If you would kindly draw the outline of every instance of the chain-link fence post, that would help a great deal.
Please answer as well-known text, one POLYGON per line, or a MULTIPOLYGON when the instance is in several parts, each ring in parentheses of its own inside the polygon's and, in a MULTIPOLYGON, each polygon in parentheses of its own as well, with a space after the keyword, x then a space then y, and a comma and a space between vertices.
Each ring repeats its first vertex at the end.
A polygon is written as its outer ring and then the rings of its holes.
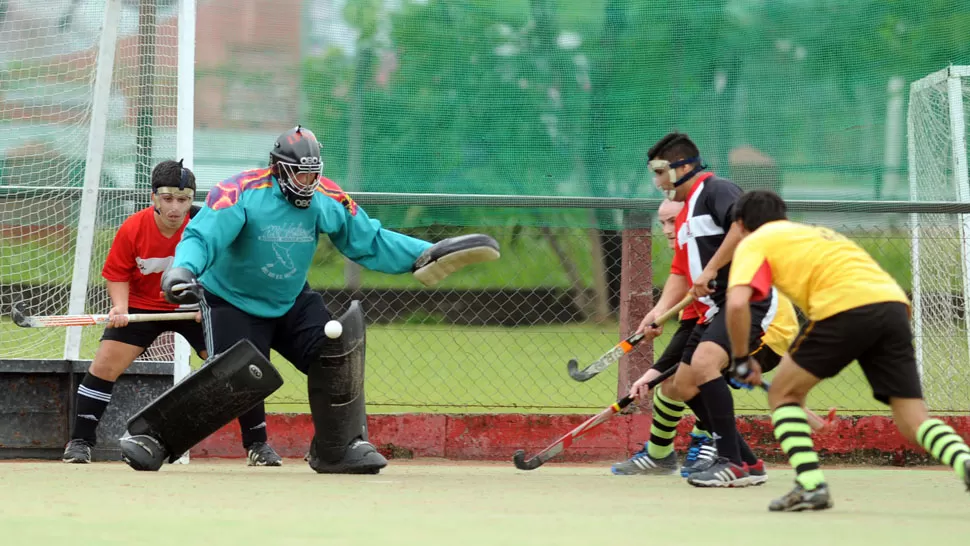
MULTIPOLYGON (((650 227, 624 229, 622 233, 622 262, 620 304, 620 339, 625 338, 635 331, 643 317, 653 307, 652 280, 653 273, 652 262, 652 235, 650 227)), ((653 352, 652 343, 644 343, 635 351, 621 358, 618 377, 618 395, 623 396, 628 393, 631 385, 653 365, 653 352)), ((650 226, 651 214, 637 211, 626 214, 625 226, 650 226)), ((638 402, 639 411, 649 411, 651 400, 642 400, 638 402)))

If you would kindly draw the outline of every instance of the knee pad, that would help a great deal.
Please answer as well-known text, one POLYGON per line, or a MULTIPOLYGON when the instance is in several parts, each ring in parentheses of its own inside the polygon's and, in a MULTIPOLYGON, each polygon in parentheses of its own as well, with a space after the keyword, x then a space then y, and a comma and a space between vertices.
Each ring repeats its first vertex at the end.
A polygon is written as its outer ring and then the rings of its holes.
POLYGON ((311 450, 316 457, 325 462, 336 462, 342 459, 353 441, 357 439, 368 440, 364 391, 365 351, 366 341, 364 317, 359 301, 354 300, 339 320, 344 328, 340 337, 320 344, 321 350, 318 361, 310 363, 307 375, 308 398, 315 430, 315 434, 311 450))

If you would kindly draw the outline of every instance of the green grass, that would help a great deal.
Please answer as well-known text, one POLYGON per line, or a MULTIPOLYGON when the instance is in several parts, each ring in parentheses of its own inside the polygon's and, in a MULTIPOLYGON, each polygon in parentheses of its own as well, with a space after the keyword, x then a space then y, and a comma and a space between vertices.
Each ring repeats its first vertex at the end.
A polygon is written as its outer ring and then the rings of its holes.
POLYGON ((826 469, 836 507, 823 513, 775 514, 766 511, 767 502, 791 489, 792 470, 782 467, 769 468, 771 480, 763 487, 723 490, 691 488, 678 477, 617 477, 609 474, 608 465, 550 465, 530 473, 516 471, 509 462, 473 464, 395 461, 377 476, 316 475, 300 460, 287 460, 282 468, 247 468, 243 462, 193 459, 190 465, 168 465, 157 473, 136 473, 120 462, 80 465, 34 462, 0 463, 0 520, 4 544, 44 546, 66 544, 211 546, 270 543, 276 546, 335 544, 350 546, 479 545, 581 546, 648 542, 654 544, 699 544, 711 542, 726 546, 855 546, 861 544, 961 544, 970 531, 966 492, 952 472, 923 469, 826 469), (695 531, 700 520, 708 532, 695 531))
MULTIPOLYGON (((616 395, 616 365, 587 383, 576 383, 567 376, 564 365, 571 357, 589 363, 617 341, 616 324, 595 325, 585 324, 505 328, 438 326, 416 324, 372 325, 368 329, 366 390, 370 413, 414 412, 459 413, 591 413, 608 405, 616 395)), ((870 390, 859 367, 854 364, 837 377, 821 383, 810 395, 809 405, 819 411, 836 406, 844 415, 884 412, 887 408, 871 398, 870 390)), ((958 362, 942 362, 928 368, 927 395, 933 410, 965 413, 964 401, 970 394, 970 378, 958 372, 958 362)), ((47 343, 46 352, 31 347, 31 358, 61 358, 64 332, 58 329, 19 329, 7 320, 0 320, 0 351, 10 355, 13 348, 47 343)), ((307 413, 305 377, 274 352, 272 360, 287 380, 283 387, 268 399, 269 412, 307 413)), ((764 413, 767 406, 764 392, 758 391, 736 391, 736 406, 741 413, 764 413)), ((92 358, 100 335, 98 328, 87 328, 81 356, 92 358)), ((666 346, 669 332, 655 343, 656 355, 666 346)), ((193 356, 194 367, 201 363, 193 356)))

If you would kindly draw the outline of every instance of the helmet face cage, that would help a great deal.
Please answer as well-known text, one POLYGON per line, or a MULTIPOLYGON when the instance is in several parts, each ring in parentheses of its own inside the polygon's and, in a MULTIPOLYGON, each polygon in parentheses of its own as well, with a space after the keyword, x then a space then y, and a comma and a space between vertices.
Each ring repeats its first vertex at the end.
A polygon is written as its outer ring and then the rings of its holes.
POLYGON ((320 145, 312 131, 298 126, 280 136, 270 154, 271 164, 279 181, 284 196, 294 204, 301 207, 309 206, 309 200, 314 194, 317 188, 323 165, 320 152, 320 145), (297 177, 301 172, 312 175, 306 184, 300 183, 297 177))
POLYGON ((281 185, 288 191, 296 195, 303 197, 309 197, 313 195, 316 190, 318 180, 322 170, 322 163, 319 157, 308 156, 300 158, 300 163, 296 163, 278 160, 276 164, 278 169, 278 177, 281 185), (309 173, 313 175, 310 181, 304 186, 297 181, 296 175, 302 173, 309 173))

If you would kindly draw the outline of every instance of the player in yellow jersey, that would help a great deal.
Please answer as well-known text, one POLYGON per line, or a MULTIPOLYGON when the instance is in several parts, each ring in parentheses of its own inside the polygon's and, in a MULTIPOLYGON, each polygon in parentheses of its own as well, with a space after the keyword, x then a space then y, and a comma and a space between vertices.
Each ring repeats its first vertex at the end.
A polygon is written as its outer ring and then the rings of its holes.
POLYGON ((744 194, 735 205, 735 221, 743 237, 734 253, 727 298, 727 327, 733 348, 732 372, 754 385, 761 382, 759 364, 747 355, 749 303, 765 296, 773 285, 806 313, 808 320, 779 365, 768 395, 774 432, 796 473, 795 489, 768 505, 771 511, 819 510, 833 506, 813 444, 805 412, 801 407, 809 391, 821 380, 832 377, 857 359, 878 401, 890 404, 896 425, 904 437, 921 445, 937 459, 952 467, 970 489, 970 448, 954 430, 939 419, 930 419, 922 394, 912 342, 909 302, 902 288, 861 247, 833 230, 787 221, 785 202, 774 192, 759 190, 744 194))

